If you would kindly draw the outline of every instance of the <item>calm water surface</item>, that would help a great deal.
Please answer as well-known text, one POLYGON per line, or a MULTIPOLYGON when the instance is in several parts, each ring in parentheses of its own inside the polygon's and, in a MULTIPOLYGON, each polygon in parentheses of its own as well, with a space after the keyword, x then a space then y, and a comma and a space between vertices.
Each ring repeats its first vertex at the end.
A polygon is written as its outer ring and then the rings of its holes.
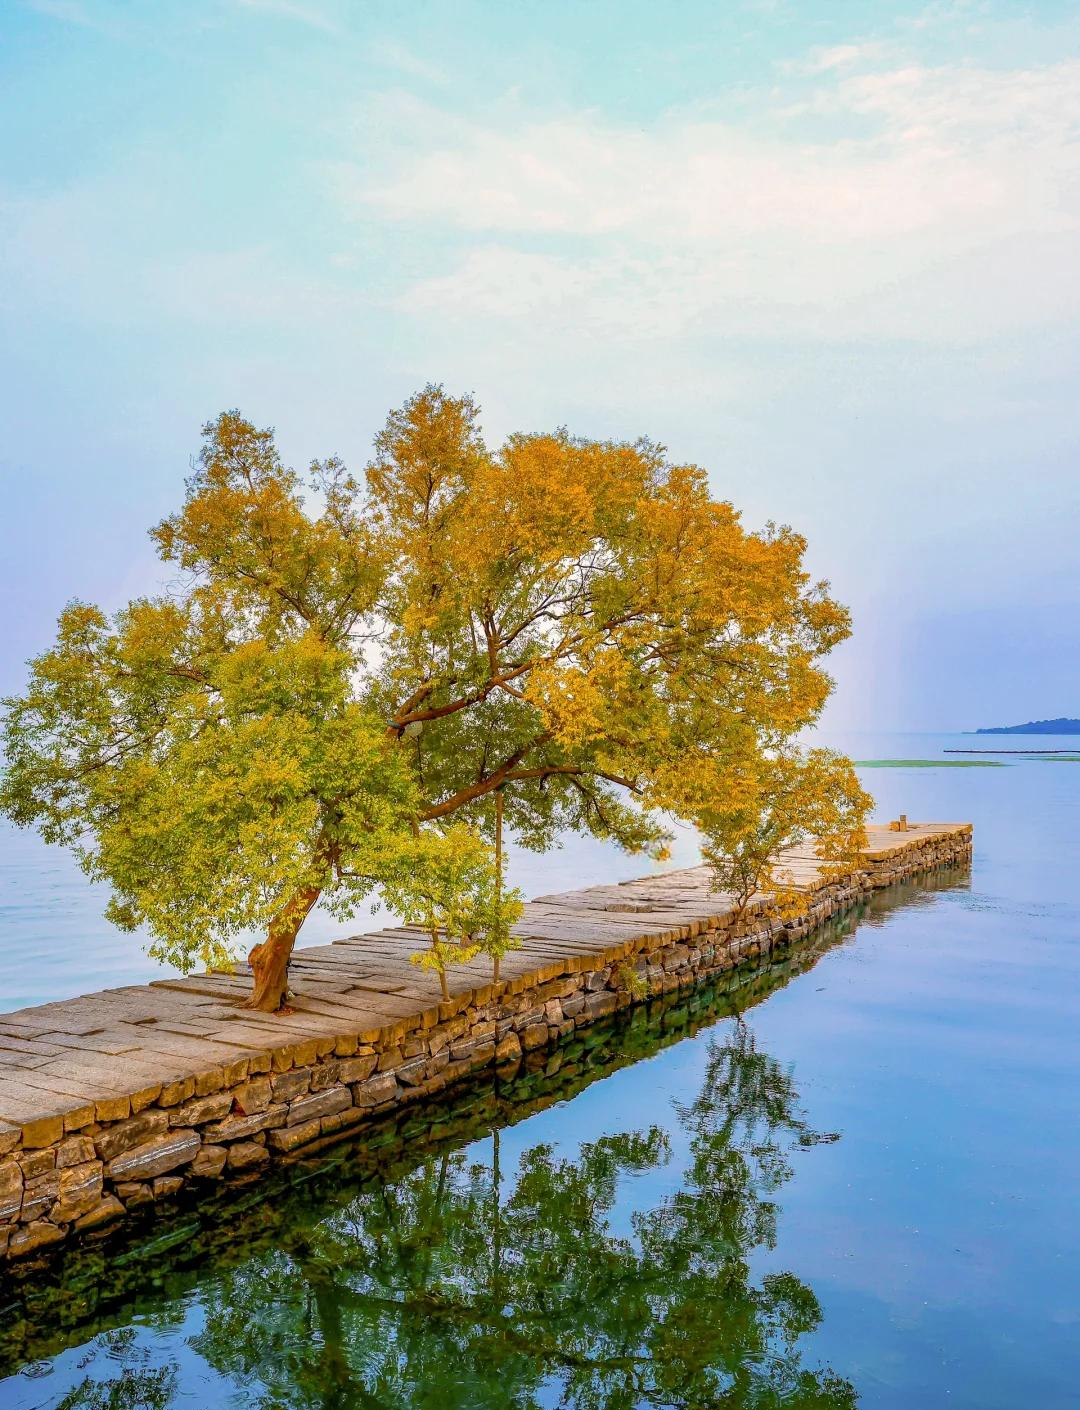
MULTIPOLYGON (((582 1407, 967 1407, 983 1410, 1080 1406, 1080 1043, 1080 764, 1030 761, 999 769, 867 771, 881 815, 976 822, 974 871, 882 899, 845 937, 734 994, 699 996, 696 1020, 681 1005, 638 1017, 629 1033, 598 1032, 564 1056, 561 1069, 478 1088, 447 1112, 385 1135, 381 1149, 339 1149, 330 1165, 300 1167, 289 1186, 260 1185, 213 1210, 179 1210, 105 1248, 80 1250, 31 1278, 0 1275, 0 1408, 157 1407, 582 1407)), ((62 860, 19 838, 3 857, 0 968, 4 1008, 150 973, 150 967, 95 919, 100 902, 62 860)), ((1076 741, 863 736, 842 741, 857 758, 928 758, 946 746, 1067 747, 1076 741)), ((529 892, 634 873, 635 865, 577 845, 522 879, 529 892)))

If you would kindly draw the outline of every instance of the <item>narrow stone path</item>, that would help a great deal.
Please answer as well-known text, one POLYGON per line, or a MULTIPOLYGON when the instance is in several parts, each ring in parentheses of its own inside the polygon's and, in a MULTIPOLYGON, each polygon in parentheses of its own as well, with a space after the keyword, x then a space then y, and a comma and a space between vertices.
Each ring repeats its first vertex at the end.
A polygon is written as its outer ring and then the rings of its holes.
MULTIPOLYGON (((164 1109, 202 1094, 232 1088, 254 1072, 283 1071, 333 1055, 347 1056, 366 1046, 386 1051, 412 1030, 433 1027, 464 1011, 568 975, 610 966, 640 950, 692 939, 727 923, 733 906, 711 888, 708 868, 696 867, 534 899, 515 928, 521 946, 504 958, 500 983, 493 984, 489 960, 481 958, 449 971, 450 1004, 441 999, 437 976, 413 964, 409 956, 428 945, 424 933, 404 927, 389 928, 298 951, 291 969, 293 1014, 268 1016, 239 1008, 251 985, 246 965, 233 974, 211 973, 111 989, 0 1015, 0 1154, 53 1146, 67 1134, 126 1119, 152 1105, 164 1109)), ((928 846, 970 837, 970 823, 911 824, 905 832, 873 825, 860 864, 883 885, 895 863, 928 846)), ((799 888, 815 891, 826 883, 811 845, 784 854, 781 866, 799 888)))

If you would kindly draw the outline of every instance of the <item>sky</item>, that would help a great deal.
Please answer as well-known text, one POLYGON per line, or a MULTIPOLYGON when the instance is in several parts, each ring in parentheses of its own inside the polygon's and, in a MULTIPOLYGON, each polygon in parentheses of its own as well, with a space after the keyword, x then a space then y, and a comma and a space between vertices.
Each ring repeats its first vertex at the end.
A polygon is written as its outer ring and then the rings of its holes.
POLYGON ((284 457, 298 467, 335 452, 360 468, 388 411, 429 380, 477 395, 488 438, 564 425, 580 436, 660 439, 675 460, 698 462, 751 526, 789 522, 809 539, 808 563, 854 611, 855 635, 832 660, 838 688, 826 722, 839 729, 962 729, 1080 712, 1080 12, 1072 1, 936 0, 920 3, 789 0, 394 0, 2 0, 0 21, 0 692, 19 689, 27 657, 49 644, 57 612, 73 596, 114 608, 162 580, 145 530, 178 504, 202 423, 230 406, 277 430, 284 457))

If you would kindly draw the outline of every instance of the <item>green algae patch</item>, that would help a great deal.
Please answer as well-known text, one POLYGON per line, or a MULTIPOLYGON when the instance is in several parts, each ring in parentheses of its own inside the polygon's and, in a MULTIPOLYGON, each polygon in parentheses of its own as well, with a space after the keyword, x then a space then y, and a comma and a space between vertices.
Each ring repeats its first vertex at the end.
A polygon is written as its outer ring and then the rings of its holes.
POLYGON ((855 767, 860 768, 995 768, 1008 767, 1000 761, 982 760, 907 759, 877 759, 875 760, 854 760, 855 767))

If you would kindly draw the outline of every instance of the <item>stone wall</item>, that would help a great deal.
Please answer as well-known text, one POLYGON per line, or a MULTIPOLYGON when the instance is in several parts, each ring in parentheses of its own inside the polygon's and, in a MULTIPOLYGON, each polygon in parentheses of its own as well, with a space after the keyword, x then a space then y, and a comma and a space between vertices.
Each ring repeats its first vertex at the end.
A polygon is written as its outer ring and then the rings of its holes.
POLYGON ((75 1236, 105 1228, 128 1212, 203 1182, 252 1179, 275 1159, 288 1159, 357 1131, 389 1112, 426 1098, 493 1065, 510 1069, 527 1054, 567 1039, 575 1030, 651 996, 668 994, 790 946, 867 893, 908 876, 971 859, 971 830, 916 841, 848 878, 818 888, 805 915, 785 922, 760 909, 692 925, 677 943, 648 938, 634 939, 604 954, 563 958, 527 976, 460 996, 458 1012, 451 1006, 387 1024, 367 1044, 348 1036, 300 1042, 76 1112, 31 1123, 16 1131, 0 1131, 0 1260, 22 1257, 75 1236))

